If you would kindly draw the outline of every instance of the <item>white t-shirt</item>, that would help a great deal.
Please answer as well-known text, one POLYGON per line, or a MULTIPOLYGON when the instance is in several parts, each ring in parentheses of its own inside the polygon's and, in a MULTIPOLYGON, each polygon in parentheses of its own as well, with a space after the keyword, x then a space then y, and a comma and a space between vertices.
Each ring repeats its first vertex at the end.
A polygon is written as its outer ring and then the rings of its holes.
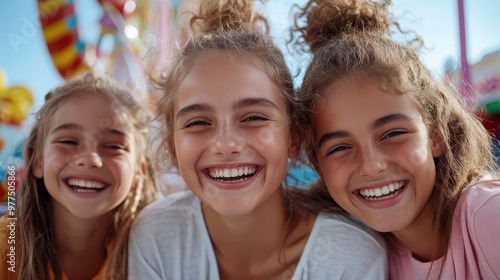
MULTIPOLYGON (((182 192, 173 194, 150 205, 143 210, 131 231, 129 247, 129 279, 152 279, 219 280, 218 266, 214 251, 201 209, 201 201, 190 192, 182 192)), ((296 269, 290 279, 297 280, 372 279, 386 279, 388 274, 387 259, 385 244, 380 236, 357 220, 347 215, 320 213, 316 220, 296 269)))

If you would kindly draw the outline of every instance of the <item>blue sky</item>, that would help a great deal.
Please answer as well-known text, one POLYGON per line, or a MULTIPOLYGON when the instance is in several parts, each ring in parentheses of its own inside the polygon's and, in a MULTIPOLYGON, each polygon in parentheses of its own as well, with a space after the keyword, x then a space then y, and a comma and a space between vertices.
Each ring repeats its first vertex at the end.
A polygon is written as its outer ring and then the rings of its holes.
MULTIPOLYGON (((0 2, 0 17, 3 21, 0 25, 0 67, 7 76, 8 85, 24 85, 32 91, 35 101, 34 110, 42 104, 45 93, 59 85, 62 81, 52 63, 44 43, 37 16, 37 5, 35 0, 8 1, 4 0, 0 2), (14 42, 13 38, 19 39, 14 42)), ((457 62, 459 58, 459 51, 457 5, 455 0, 422 0, 418 1, 410 0, 393 0, 393 12, 398 18, 404 28, 416 31, 424 40, 428 48, 422 52, 423 61, 437 75, 442 74, 444 62, 449 56, 457 62)), ((465 0, 466 24, 466 29, 468 37, 468 58, 471 63, 477 62, 487 53, 500 49, 500 38, 499 34, 500 24, 500 0, 465 0)), ((283 43, 288 35, 286 28, 291 23, 290 8, 293 3, 303 4, 305 0, 268 0, 264 13, 271 21, 272 34, 276 37, 277 41, 283 43)), ((99 34, 98 23, 101 13, 95 0, 75 0, 77 7, 80 32, 83 40, 95 43, 99 34)), ((0 126, 0 137, 7 139, 7 144, 11 145, 17 143, 26 133, 30 120, 23 127, 0 126)), ((290 65, 293 71, 300 66, 305 66, 303 57, 288 57, 290 65)), ((0 153, 0 162, 6 158, 9 146, 0 153)))

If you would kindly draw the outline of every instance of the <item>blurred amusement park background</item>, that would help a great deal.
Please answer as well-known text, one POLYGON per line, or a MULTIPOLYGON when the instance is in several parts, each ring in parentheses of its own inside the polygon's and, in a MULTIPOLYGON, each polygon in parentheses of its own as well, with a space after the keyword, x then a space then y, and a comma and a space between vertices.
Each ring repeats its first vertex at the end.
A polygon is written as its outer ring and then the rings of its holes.
MULTIPOLYGON (((183 11, 193 11, 197 6, 197 0, 24 0, 20 1, 1 1, 0 9, 0 203, 7 200, 7 188, 6 179, 9 166, 15 166, 17 179, 23 172, 22 155, 24 142, 34 118, 33 114, 42 104, 46 93, 84 68, 99 73, 105 73, 129 86, 140 89, 143 95, 137 97, 149 104, 154 104, 154 96, 147 84, 145 69, 150 54, 154 52, 154 64, 158 71, 167 69, 174 51, 187 37, 182 18, 183 11)), ((431 1, 393 0, 393 13, 405 30, 413 30, 424 39, 426 46, 421 52, 424 63, 434 72, 437 78, 453 84, 468 101, 471 109, 484 119, 483 124, 500 140, 500 37, 497 32, 500 27, 500 0, 453 0, 431 1)), ((269 0, 256 5, 271 21, 271 34, 283 49, 292 72, 296 77, 296 86, 300 87, 301 69, 306 58, 287 47, 286 42, 289 37, 287 29, 293 22, 292 5, 304 5, 304 0, 269 0)), ((305 182, 315 181, 314 171, 304 167, 291 170, 294 177, 305 182)), ((173 173, 165 174, 159 178, 159 189, 170 185, 182 185, 182 180, 173 173)))

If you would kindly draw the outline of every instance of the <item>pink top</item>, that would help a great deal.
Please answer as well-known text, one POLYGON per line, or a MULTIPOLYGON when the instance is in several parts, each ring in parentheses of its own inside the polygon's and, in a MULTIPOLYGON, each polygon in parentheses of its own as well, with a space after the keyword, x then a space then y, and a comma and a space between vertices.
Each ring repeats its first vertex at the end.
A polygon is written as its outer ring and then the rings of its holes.
MULTIPOLYGON (((500 182, 489 181, 476 184, 463 191, 454 213, 450 243, 443 269, 443 273, 439 279, 445 280, 500 279, 500 182)), ((439 272, 443 258, 433 262, 423 263, 413 258, 410 251, 402 246, 395 251, 389 253, 390 278, 394 280, 405 279, 405 280, 438 279, 439 272), (431 274, 429 272, 433 263, 431 274)))

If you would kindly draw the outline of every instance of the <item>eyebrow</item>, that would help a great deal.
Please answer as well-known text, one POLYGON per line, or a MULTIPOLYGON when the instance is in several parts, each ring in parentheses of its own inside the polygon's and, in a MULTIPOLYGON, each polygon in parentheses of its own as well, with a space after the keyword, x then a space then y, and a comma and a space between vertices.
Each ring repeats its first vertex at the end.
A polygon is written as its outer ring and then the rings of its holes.
MULTIPOLYGON (((382 117, 374 121, 370 127, 372 131, 373 130, 392 122, 399 121, 409 121, 410 119, 409 117, 403 114, 396 113, 398 114, 393 114, 382 117)), ((346 131, 340 130, 341 131, 328 132, 322 135, 318 143, 318 148, 327 141, 334 139, 349 137, 351 134, 346 131)))
POLYGON ((392 122, 399 121, 409 121, 410 119, 409 117, 403 114, 395 113, 397 114, 393 114, 382 117, 376 120, 371 126, 371 128, 372 130, 380 127, 392 122))
MULTIPOLYGON (((78 130, 83 131, 84 129, 83 127, 77 124, 62 124, 51 131, 51 134, 57 131, 64 130, 78 130)), ((119 135, 122 136, 126 136, 128 135, 124 132, 120 130, 112 128, 107 128, 100 130, 104 133, 109 134, 119 135)))
POLYGON ((271 108, 275 109, 279 108, 271 101, 267 99, 263 98, 245 98, 240 100, 232 107, 235 109, 244 108, 242 107, 258 106, 262 106, 271 108))
MULTIPOLYGON (((275 109, 279 108, 271 101, 267 99, 263 98, 243 98, 237 102, 231 107, 234 109, 238 109, 246 107, 255 106, 263 106, 275 109)), ((177 112, 176 118, 179 118, 189 113, 194 112, 214 112, 214 107, 210 105, 201 103, 189 105, 184 107, 177 112)))
POLYGON ((198 111, 203 112, 210 112, 214 111, 214 108, 211 106, 207 104, 201 104, 197 103, 199 104, 194 104, 184 107, 177 112, 176 118, 179 118, 189 113, 198 111))

